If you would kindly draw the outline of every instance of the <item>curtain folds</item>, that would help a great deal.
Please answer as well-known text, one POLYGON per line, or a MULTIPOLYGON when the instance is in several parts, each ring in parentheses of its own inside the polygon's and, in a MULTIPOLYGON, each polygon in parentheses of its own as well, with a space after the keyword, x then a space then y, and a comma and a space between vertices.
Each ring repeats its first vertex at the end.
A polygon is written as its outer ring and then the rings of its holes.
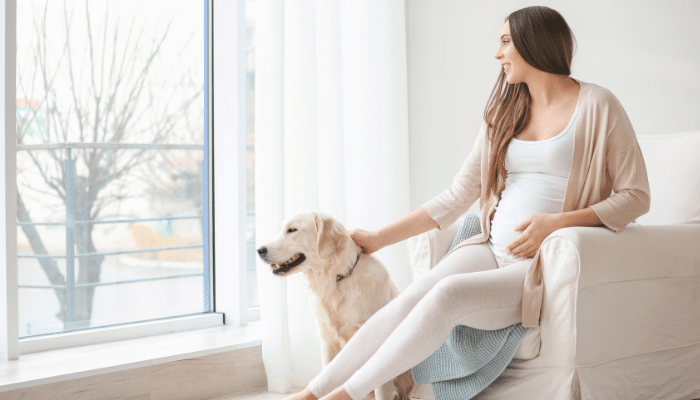
MULTIPOLYGON (((409 213, 408 114, 405 9, 404 0, 344 0, 257 0, 256 5, 256 92, 255 97, 256 163, 256 244, 271 241, 278 233, 284 220, 300 212, 317 210, 330 214, 349 228, 376 229, 409 213)), ((272 275, 268 266, 257 260, 257 273, 263 331, 263 355, 269 391, 283 393, 306 386, 321 370, 321 344, 311 306, 311 297, 303 273, 281 278, 272 275)), ((400 292, 411 282, 406 245, 400 244, 382 250, 376 255, 384 262, 400 292)))

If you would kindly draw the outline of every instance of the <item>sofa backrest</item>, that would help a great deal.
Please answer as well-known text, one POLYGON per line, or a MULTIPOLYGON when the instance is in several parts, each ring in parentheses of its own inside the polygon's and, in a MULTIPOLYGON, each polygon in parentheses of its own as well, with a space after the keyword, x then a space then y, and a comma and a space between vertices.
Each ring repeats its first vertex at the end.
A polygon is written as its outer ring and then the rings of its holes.
POLYGON ((700 131, 675 134, 641 135, 637 136, 645 161, 649 180, 651 196, 650 212, 638 218, 636 222, 643 225, 658 225, 673 224, 690 221, 700 222, 700 131))

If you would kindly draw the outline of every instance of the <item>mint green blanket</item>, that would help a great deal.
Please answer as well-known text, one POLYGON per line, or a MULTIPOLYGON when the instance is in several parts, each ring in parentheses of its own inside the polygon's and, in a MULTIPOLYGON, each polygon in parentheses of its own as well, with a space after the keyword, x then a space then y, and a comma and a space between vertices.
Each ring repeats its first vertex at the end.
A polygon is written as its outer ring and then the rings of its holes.
MULTIPOLYGON (((470 399, 480 392, 495 380, 503 371, 510 362, 528 330, 519 323, 499 330, 481 330, 462 325, 455 327, 448 338, 438 350, 411 370, 415 384, 431 383, 436 400, 465 400, 470 399)), ((468 212, 450 248, 470 237, 481 232, 478 216, 468 212)))

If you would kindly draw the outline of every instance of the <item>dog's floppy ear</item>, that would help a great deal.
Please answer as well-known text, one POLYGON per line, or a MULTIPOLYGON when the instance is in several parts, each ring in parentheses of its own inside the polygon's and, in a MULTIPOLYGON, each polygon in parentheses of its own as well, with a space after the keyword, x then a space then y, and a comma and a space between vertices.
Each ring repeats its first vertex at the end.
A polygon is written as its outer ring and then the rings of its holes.
POLYGON ((317 245, 320 256, 325 259, 331 257, 332 255, 341 253, 345 248, 347 238, 346 233, 341 225, 327 215, 319 214, 315 214, 315 220, 317 231, 317 245))

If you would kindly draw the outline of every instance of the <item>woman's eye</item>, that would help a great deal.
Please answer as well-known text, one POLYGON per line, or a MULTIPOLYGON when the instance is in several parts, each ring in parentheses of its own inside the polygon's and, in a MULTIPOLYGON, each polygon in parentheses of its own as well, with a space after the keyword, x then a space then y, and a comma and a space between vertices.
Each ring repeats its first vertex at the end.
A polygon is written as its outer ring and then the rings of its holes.
POLYGON ((509 43, 509 41, 504 40, 503 43, 504 44, 509 43))
POLYGON ((287 231, 287 233, 292 233, 297 231, 297 229, 295 228, 289 228, 287 231))

